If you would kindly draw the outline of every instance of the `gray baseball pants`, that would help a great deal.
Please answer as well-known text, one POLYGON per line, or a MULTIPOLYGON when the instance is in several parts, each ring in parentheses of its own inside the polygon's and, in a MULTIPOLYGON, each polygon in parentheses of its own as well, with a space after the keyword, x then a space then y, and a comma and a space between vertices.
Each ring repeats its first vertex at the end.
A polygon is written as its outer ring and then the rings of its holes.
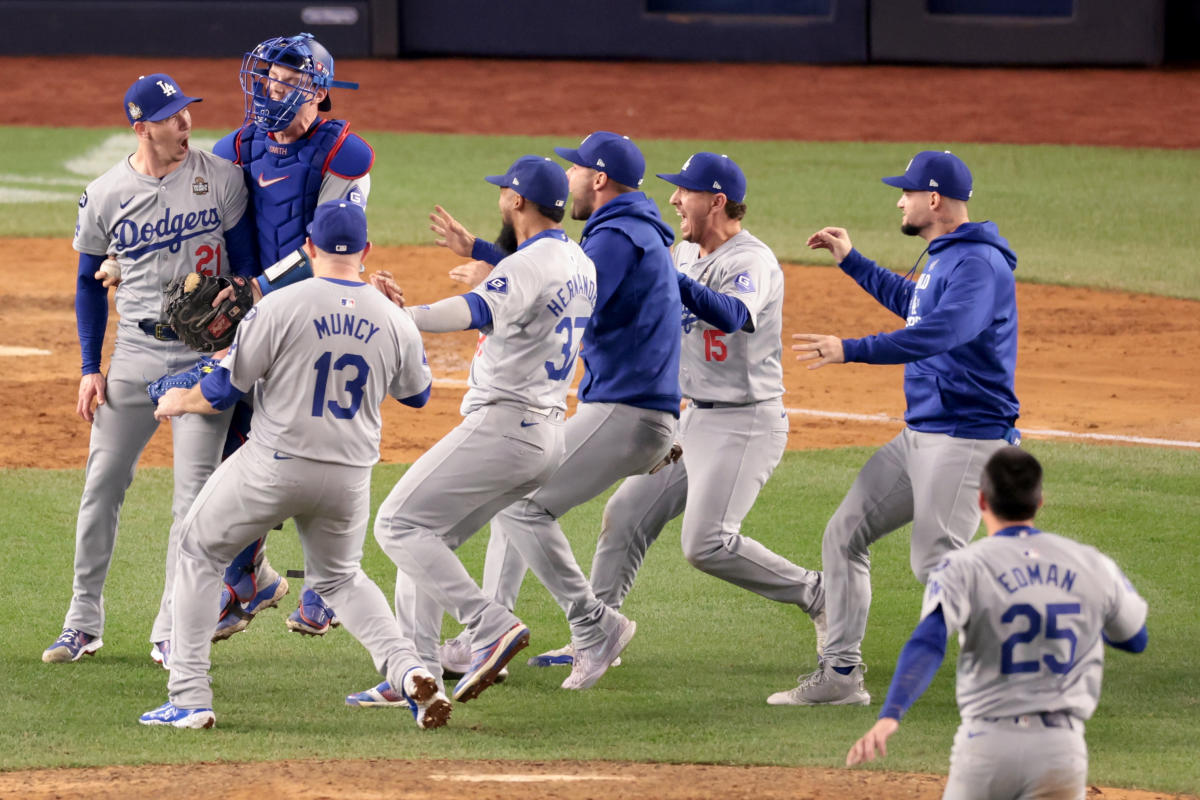
POLYGON ((702 409, 689 404, 680 418, 679 439, 683 447, 682 460, 655 473, 629 476, 607 503, 591 573, 592 584, 599 599, 618 609, 628 594, 647 551, 670 520, 683 513, 681 547, 689 563, 704 572, 778 602, 792 603, 808 613, 819 600, 820 573, 800 567, 740 532, 743 521, 785 451, 789 426, 781 398, 753 404, 702 409))
POLYGON ((951 767, 942 800, 1085 800, 1088 758, 1083 721, 1072 718, 1068 726, 1047 727, 1037 714, 991 720, 964 720, 957 731, 951 753, 951 767))
POLYGON ((974 440, 906 429, 872 455, 861 471, 825 529, 822 548, 823 590, 828 629, 823 659, 835 666, 853 666, 861 663, 861 644, 865 631, 871 599, 869 548, 873 543, 911 521, 910 567, 922 584, 946 552, 964 547, 975 536, 980 520, 978 497, 982 467, 994 452, 1007 444, 1005 440, 974 440))
POLYGON ((563 457, 562 412, 540 412, 509 403, 497 403, 473 411, 408 469, 381 505, 375 521, 375 536, 381 547, 398 566, 395 595, 395 613, 402 630, 413 640, 424 664, 440 681, 441 667, 437 651, 444 609, 475 632, 475 647, 492 642, 520 620, 508 609, 485 595, 453 552, 501 509, 536 490, 553 472, 563 457))
POLYGON ((209 671, 212 633, 217 621, 224 568, 243 547, 267 533, 279 519, 294 518, 304 554, 306 579, 311 587, 336 608, 340 622, 369 651, 377 671, 396 687, 401 686, 404 673, 422 664, 410 640, 403 635, 382 590, 364 574, 360 563, 370 509, 370 467, 348 466, 291 457, 265 447, 252 439, 221 464, 202 490, 183 523, 174 593, 174 634, 168 685, 170 700, 178 708, 212 708, 209 671))
POLYGON ((554 597, 567 616, 575 648, 582 649, 600 643, 622 619, 596 595, 577 562, 557 519, 573 508, 596 497, 621 478, 647 472, 664 457, 672 444, 676 423, 671 413, 609 403, 581 403, 565 424, 566 456, 544 485, 528 497, 512 504, 493 517, 483 585, 495 587, 495 599, 510 609, 516 601, 527 565, 554 597))
MULTIPOLYGON (((140 455, 159 425, 146 389, 148 384, 167 374, 189 369, 196 361, 196 354, 179 342, 155 340, 131 323, 120 326, 106 381, 106 403, 97 407, 91 429, 84 487, 77 517, 73 594, 63 625, 101 637, 105 622, 103 588, 112 561, 125 494, 134 477, 140 455)), ((163 592, 150 636, 152 643, 171 639, 171 609, 177 549, 182 522, 204 483, 219 463, 231 411, 212 416, 188 415, 171 424, 174 475, 173 520, 168 537, 163 592)))

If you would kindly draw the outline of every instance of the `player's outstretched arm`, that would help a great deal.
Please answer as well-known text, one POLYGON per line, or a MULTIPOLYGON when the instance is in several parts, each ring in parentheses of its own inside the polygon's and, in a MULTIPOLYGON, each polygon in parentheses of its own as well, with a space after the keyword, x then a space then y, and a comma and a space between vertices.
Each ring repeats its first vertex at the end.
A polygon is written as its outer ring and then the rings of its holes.
POLYGON ((840 264, 853 248, 848 232, 844 229, 835 227, 825 227, 810 236, 805 244, 811 249, 825 249, 829 250, 836 263, 840 264))
POLYGON ((438 237, 434 242, 439 246, 446 247, 461 257, 471 258, 476 236, 470 232, 441 206, 437 205, 434 212, 430 214, 431 223, 430 228, 438 237))
POLYGON ((181 416, 186 413, 216 414, 220 410, 213 407, 203 394, 199 382, 189 388, 173 388, 164 393, 158 402, 155 412, 155 418, 161 420, 165 418, 181 416))
POLYGON ((831 335, 801 333, 792 335, 793 340, 798 343, 792 345, 791 349, 798 353, 796 360, 808 363, 807 369, 817 369, 828 364, 834 364, 845 363, 844 352, 841 339, 831 335))
POLYGON ((451 279, 468 285, 472 287, 478 286, 490 273, 493 268, 492 264, 479 260, 473 260, 451 268, 448 274, 451 279))
POLYGON ((886 742, 898 729, 900 721, 889 717, 877 720, 874 726, 850 748, 845 759, 846 766, 855 766, 865 762, 874 761, 877 752, 881 758, 887 756, 886 742))
POLYGON ((85 422, 92 423, 94 419, 93 400, 97 405, 103 405, 106 401, 106 379, 102 373, 97 372, 83 375, 80 382, 76 412, 85 422))

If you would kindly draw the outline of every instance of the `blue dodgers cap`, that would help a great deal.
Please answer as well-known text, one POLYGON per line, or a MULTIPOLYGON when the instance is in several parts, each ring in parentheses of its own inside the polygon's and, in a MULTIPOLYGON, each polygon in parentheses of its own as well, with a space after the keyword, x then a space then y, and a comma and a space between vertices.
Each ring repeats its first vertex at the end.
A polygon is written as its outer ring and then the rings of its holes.
POLYGON ((519 158, 509 167, 505 174, 486 176, 485 181, 504 188, 510 188, 518 194, 540 205, 552 208, 564 208, 569 192, 568 180, 564 170, 550 158, 532 155, 527 155, 519 158))
POLYGON ((881 178, 883 183, 908 191, 935 191, 943 195, 965 201, 970 199, 973 189, 972 175, 964 162, 949 151, 922 151, 912 158, 907 167, 904 175, 881 178))
POLYGON ((607 131, 597 131, 584 138, 578 148, 554 147, 557 155, 573 164, 605 172, 613 181, 634 188, 641 186, 645 169, 645 160, 640 150, 628 137, 607 131))
POLYGON ((156 73, 139 77, 129 88, 125 94, 124 101, 125 113, 130 124, 141 121, 157 122, 167 119, 191 103, 200 101, 203 99, 186 96, 172 78, 164 73, 156 73))
POLYGON ((308 235, 316 246, 324 252, 335 254, 351 254, 363 251, 367 243, 367 222, 364 209, 358 204, 345 200, 331 200, 317 207, 312 221, 307 227, 308 235))
POLYGON ((717 193, 724 193, 731 202, 743 203, 746 193, 746 179, 738 164, 727 156, 705 151, 694 154, 685 161, 679 173, 669 174, 658 173, 657 177, 677 186, 690 190, 717 193))

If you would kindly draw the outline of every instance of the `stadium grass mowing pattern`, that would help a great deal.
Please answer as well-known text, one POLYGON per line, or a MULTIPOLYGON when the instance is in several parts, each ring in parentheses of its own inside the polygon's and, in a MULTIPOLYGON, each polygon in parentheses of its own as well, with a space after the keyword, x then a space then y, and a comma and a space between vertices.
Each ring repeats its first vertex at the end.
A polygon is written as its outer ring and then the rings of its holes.
MULTIPOLYGON (((159 598, 171 484, 169 469, 142 469, 130 490, 107 592, 108 623, 100 653, 74 665, 42 665, 39 654, 55 637, 70 594, 74 520, 83 471, 0 470, 6 542, 0 553, 9 612, 0 619, 0 669, 6 689, 0 696, 0 768, 295 758, 607 759, 675 762, 836 766, 878 713, 899 649, 915 623, 921 593, 908 568, 907 531, 896 532, 873 548, 874 600, 865 648, 872 707, 768 708, 766 694, 789 686, 815 663, 812 630, 806 616, 699 573, 682 560, 676 520, 652 549, 625 609, 640 625, 624 663, 586 693, 560 691, 564 668, 525 668, 523 656, 561 645, 569 634, 562 616, 541 585, 529 577, 517 609, 533 630, 533 643, 515 663, 510 680, 467 705, 457 705, 448 728, 422 733, 406 711, 346 708, 343 696, 376 683, 367 653, 342 629, 316 640, 287 633, 282 623, 300 589, 295 585, 281 608, 265 612, 246 632, 213 647, 217 727, 207 733, 142 728, 135 717, 165 700, 166 673, 149 661, 147 635, 159 598)), ((1191 562, 1200 503, 1195 489, 1198 455, 1183 451, 1029 442, 1048 470, 1047 505, 1040 519, 1042 526, 1094 544, 1114 556, 1150 603, 1150 648, 1138 657, 1108 649, 1103 698, 1087 732, 1091 756, 1090 783, 1188 792, 1200 784, 1192 743, 1200 737, 1193 665, 1200 629, 1194 606, 1200 579, 1191 562)), ((805 566, 819 565, 820 531, 872 449, 788 452, 746 523, 744 531, 805 566)), ((957 717, 949 662, 894 738, 884 769, 945 773, 957 717)), ((567 515, 564 524, 586 569, 590 563, 603 500, 597 500, 567 515)), ((271 560, 281 569, 302 566, 292 525, 272 538, 271 560)), ((368 533, 365 568, 389 595, 395 569, 368 533)), ((403 466, 381 465, 375 470, 373 509, 402 473, 403 466)), ((473 575, 480 573, 487 537, 480 534, 460 550, 473 575)))
MULTIPOLYGON (((897 191, 879 183, 879 177, 898 173, 918 149, 951 147, 973 168, 976 191, 970 208, 974 220, 994 219, 1019 256, 1018 280, 1118 289, 1200 300, 1200 227, 1200 194, 1194 191, 1194 177, 1200 169, 1200 151, 929 142, 919 143, 640 141, 649 165, 644 187, 671 220, 670 187, 653 173, 677 171, 688 154, 705 148, 737 158, 749 177, 747 226, 784 260, 809 264, 831 264, 827 253, 814 253, 803 245, 808 235, 825 224, 846 227, 861 251, 893 268, 906 271, 920 253, 922 242, 898 235, 897 191)), ((492 237, 499 225, 494 188, 483 183, 483 175, 501 173, 516 156, 527 153, 552 154, 552 146, 573 143, 561 138, 367 132, 363 133, 376 150, 370 204, 372 240, 382 245, 431 244, 427 217, 434 203, 443 204, 479 235, 492 237)), ((76 175, 77 185, 43 186, 19 178, 71 178, 62 161, 80 155, 122 130, 69 128, 0 128, 0 153, 21 155, 20 163, 0 164, 0 186, 62 192, 63 201, 22 204, 0 202, 0 236, 70 236, 75 220, 74 196, 89 180, 76 175)), ((214 139, 224 131, 197 131, 194 137, 214 139)), ((567 231, 577 236, 581 223, 567 221, 567 231)))

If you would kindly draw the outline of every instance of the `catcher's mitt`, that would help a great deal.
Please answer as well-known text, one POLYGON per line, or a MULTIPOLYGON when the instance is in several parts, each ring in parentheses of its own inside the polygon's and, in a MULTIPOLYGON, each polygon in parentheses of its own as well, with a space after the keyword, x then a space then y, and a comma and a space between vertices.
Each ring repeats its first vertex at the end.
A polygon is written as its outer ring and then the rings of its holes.
POLYGON ((201 358, 195 365, 186 371, 165 375, 147 385, 147 393, 156 407, 160 399, 171 388, 189 388, 201 380, 220 363, 216 360, 207 356, 201 358))
POLYGON ((206 276, 199 273, 190 273, 170 283, 167 289, 164 301, 164 317, 174 329, 180 340, 197 352, 210 353, 225 348, 232 342, 236 326, 253 306, 253 295, 249 280, 239 276, 206 276), (232 288, 232 295, 213 306, 214 299, 226 288, 232 288))

